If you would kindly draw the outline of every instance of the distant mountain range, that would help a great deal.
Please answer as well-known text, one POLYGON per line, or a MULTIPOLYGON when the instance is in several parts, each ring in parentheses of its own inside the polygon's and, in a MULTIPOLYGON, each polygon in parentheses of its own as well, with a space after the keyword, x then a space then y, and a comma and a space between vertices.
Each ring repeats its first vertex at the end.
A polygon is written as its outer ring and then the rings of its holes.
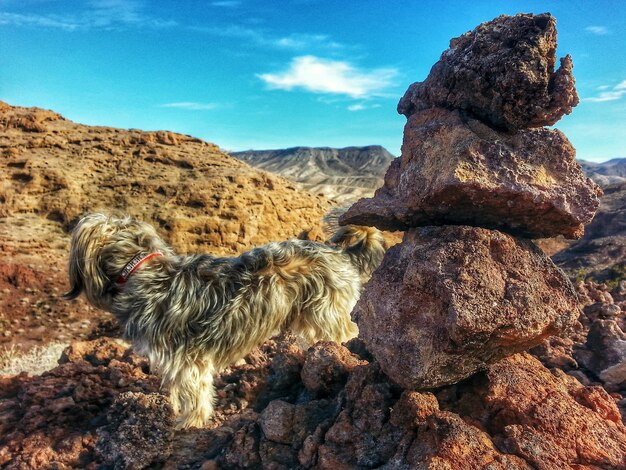
POLYGON ((318 148, 301 147, 273 150, 253 150, 241 152, 231 152, 232 156, 264 170, 278 174, 297 183, 302 187, 314 193, 320 193, 340 203, 352 203, 362 197, 370 197, 376 188, 382 185, 385 173, 390 163, 395 157, 382 146, 374 146, 337 148, 322 147, 318 148))
POLYGON ((604 187, 612 184, 626 182, 626 158, 617 158, 601 163, 590 162, 582 160, 579 161, 585 173, 599 185, 604 187))

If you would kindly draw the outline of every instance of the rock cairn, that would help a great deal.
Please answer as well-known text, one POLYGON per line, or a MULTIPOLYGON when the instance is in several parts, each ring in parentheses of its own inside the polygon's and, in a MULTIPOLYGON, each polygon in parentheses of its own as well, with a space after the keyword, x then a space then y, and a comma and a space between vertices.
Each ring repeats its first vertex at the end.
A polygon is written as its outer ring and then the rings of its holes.
POLYGON ((384 184, 371 199, 360 200, 345 213, 339 222, 406 231, 403 242, 389 250, 379 270, 373 276, 353 313, 361 337, 386 374, 401 386, 413 389, 431 388, 458 382, 501 358, 541 343, 545 338, 566 332, 580 315, 575 290, 560 270, 527 237, 580 237, 599 204, 600 189, 585 176, 575 160, 575 150, 562 132, 541 127, 553 124, 578 103, 569 55, 555 72, 556 20, 549 14, 501 16, 452 41, 425 81, 412 84, 397 107, 407 118, 401 156, 390 165, 384 184))

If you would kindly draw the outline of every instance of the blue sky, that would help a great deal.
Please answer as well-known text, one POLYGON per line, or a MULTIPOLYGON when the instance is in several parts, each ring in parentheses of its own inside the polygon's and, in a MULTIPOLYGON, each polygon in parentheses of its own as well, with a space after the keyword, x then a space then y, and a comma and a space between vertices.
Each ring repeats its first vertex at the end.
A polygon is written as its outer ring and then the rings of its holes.
POLYGON ((197 136, 229 150, 280 148, 300 145, 315 146, 383 145, 395 154, 399 154, 405 118, 396 112, 397 102, 411 82, 423 80, 448 45, 449 40, 500 14, 551 12, 557 19, 559 34, 558 55, 572 54, 581 104, 557 124, 576 146, 579 158, 600 161, 626 156, 626 3, 620 0, 516 1, 401 1, 296 0, 286 1, 219 0, 159 1, 136 0, 0 0, 0 99, 14 105, 48 107, 79 123, 151 130, 166 129, 197 136))

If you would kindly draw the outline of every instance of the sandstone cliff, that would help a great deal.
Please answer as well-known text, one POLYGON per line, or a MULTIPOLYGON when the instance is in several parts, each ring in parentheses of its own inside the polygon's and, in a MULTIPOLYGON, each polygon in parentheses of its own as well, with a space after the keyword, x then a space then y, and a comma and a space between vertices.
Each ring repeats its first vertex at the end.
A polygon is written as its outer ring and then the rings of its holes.
POLYGON ((3 218, 31 214, 59 223, 67 229, 84 213, 94 211, 126 213, 139 217, 162 228, 176 249, 184 252, 208 250, 233 253, 273 239, 284 239, 316 226, 328 206, 324 198, 299 191, 288 181, 253 169, 220 151, 217 146, 192 137, 163 131, 153 132, 86 126, 73 123, 50 111, 20 108, 2 104, 0 108, 0 124, 4 129, 0 137, 2 176, 0 180, 0 197, 3 218))

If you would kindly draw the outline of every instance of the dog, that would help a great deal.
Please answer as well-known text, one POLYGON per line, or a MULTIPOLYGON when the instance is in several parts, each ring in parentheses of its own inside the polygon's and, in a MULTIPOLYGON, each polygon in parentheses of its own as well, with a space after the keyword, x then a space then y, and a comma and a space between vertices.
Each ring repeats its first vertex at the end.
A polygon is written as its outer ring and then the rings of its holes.
POLYGON ((179 428, 202 427, 212 416, 215 396, 213 378, 216 373, 240 360, 252 350, 277 333, 288 331, 300 336, 307 345, 322 340, 342 343, 356 336, 359 328, 351 321, 350 313, 357 301, 363 284, 382 261, 386 247, 381 232, 374 228, 350 226, 339 227, 330 241, 331 245, 303 240, 275 242, 256 248, 237 257, 217 257, 209 255, 176 255, 149 224, 128 217, 118 218, 92 213, 81 219, 72 233, 69 264, 70 291, 64 297, 69 300, 76 299, 83 291, 92 305, 112 313, 122 325, 125 339, 130 341, 138 353, 149 357, 151 368, 161 374, 163 386, 169 390, 171 404, 178 417, 179 428))

